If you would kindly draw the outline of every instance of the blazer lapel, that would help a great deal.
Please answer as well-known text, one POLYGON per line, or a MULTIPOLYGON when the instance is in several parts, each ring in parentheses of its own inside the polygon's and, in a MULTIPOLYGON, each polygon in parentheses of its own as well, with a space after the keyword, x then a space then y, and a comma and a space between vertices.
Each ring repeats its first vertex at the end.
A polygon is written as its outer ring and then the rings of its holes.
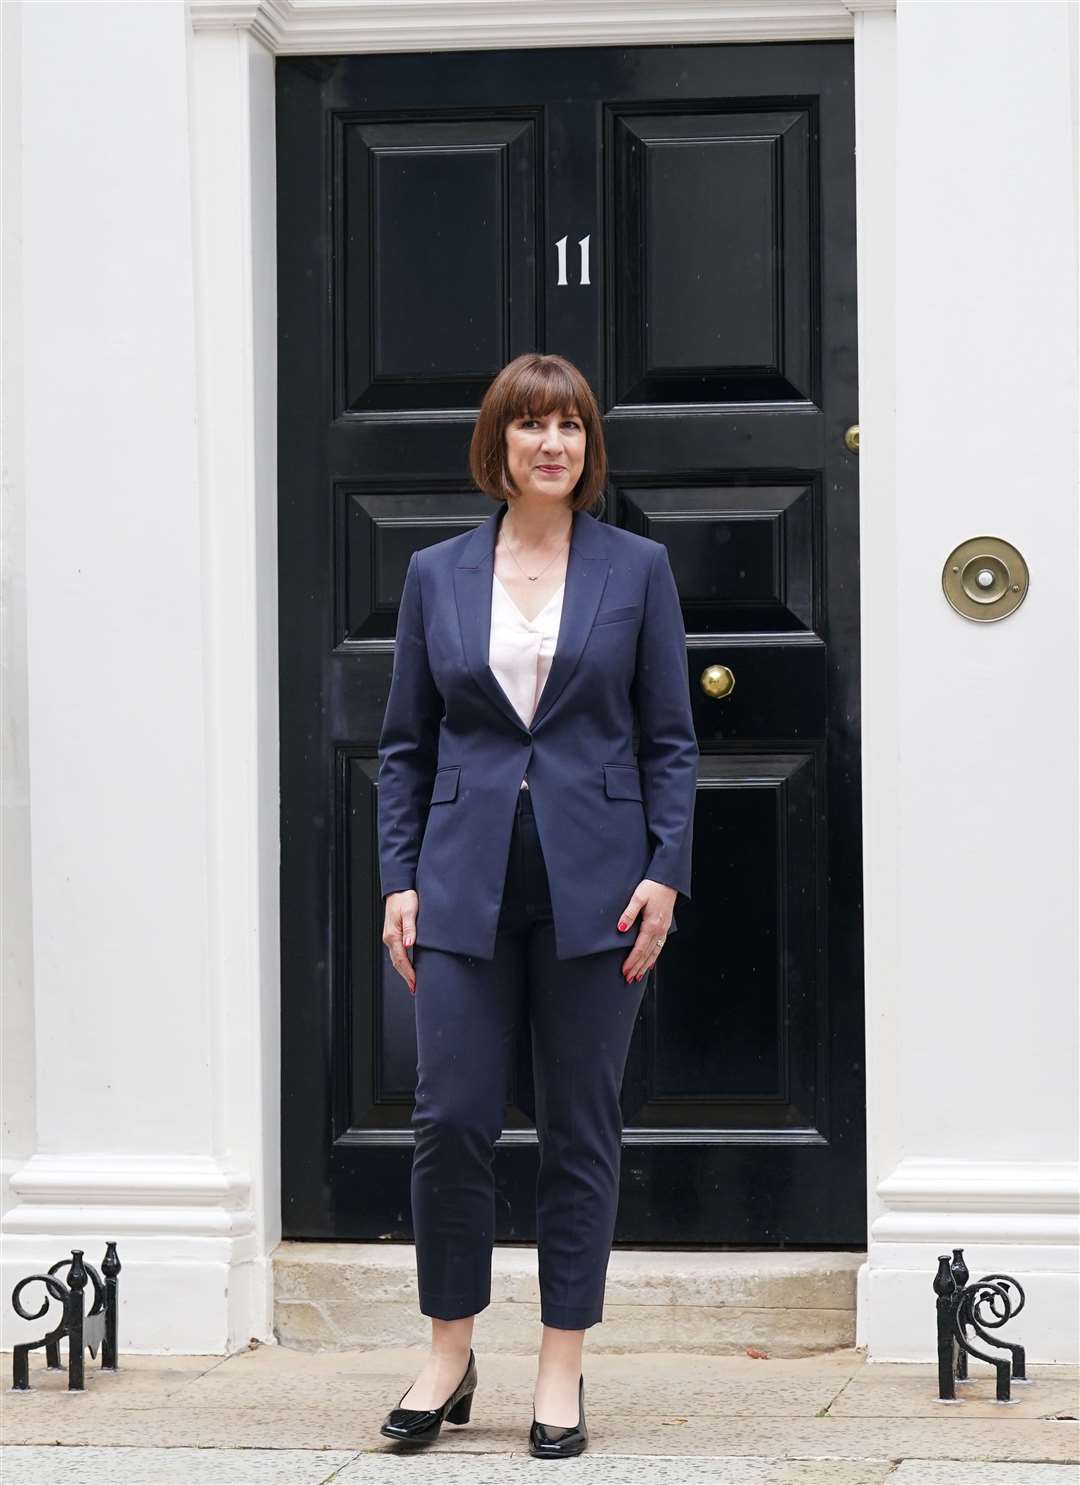
MULTIPOLYGON (((554 705, 576 667, 592 628, 610 568, 599 523, 584 511, 574 512, 559 629, 551 666, 531 724, 534 731, 554 705)), ((498 528, 507 508, 503 503, 471 533, 460 563, 454 570, 454 591, 466 663, 473 678, 495 706, 519 728, 525 724, 500 684, 489 664, 489 651, 494 553, 498 528)))
POLYGON ((559 630, 549 673, 539 698, 531 728, 534 732, 548 714, 571 677, 590 634, 610 570, 601 523, 585 512, 577 511, 574 516, 559 630))
MULTIPOLYGON (((468 565, 468 552, 465 560, 454 569, 455 599, 467 668, 475 681, 496 707, 519 728, 523 721, 487 663, 491 614, 492 559, 481 556, 477 565, 468 565)), ((475 529, 477 534, 483 536, 486 523, 475 529)))

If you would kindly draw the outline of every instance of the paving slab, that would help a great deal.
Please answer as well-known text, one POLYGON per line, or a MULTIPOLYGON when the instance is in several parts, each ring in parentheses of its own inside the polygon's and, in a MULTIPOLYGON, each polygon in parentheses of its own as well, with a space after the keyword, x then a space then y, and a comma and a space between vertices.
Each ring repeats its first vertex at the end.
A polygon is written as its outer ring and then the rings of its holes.
POLYGON ((140 1448, 5 1446, 0 1452, 0 1475, 5 1485, 180 1485, 290 1485, 323 1485, 340 1480, 340 1471, 356 1458, 353 1451, 259 1450, 223 1450, 192 1448, 140 1448))
MULTIPOLYGON (((990 1417, 1007 1407, 1018 1417, 1040 1418, 1079 1413, 1076 1381, 1072 1378, 1035 1368, 1036 1374, 1029 1383, 1013 1381, 1009 1403, 996 1402, 995 1379, 989 1371, 973 1374, 970 1382, 956 1382, 957 1405, 963 1407, 965 1417, 975 1416, 990 1417)), ((923 1371, 919 1376, 889 1377, 853 1375, 829 1407, 833 1417, 937 1417, 944 1407, 953 1406, 938 1399, 935 1374, 929 1387, 927 1374, 923 1371)))
MULTIPOLYGON (((835 1353, 777 1360, 728 1355, 704 1358, 686 1353, 585 1353, 586 1405, 591 1434, 587 1460, 649 1460, 648 1479, 662 1480, 661 1461, 675 1458, 695 1472, 680 1478, 720 1480, 718 1459, 733 1481, 787 1480, 777 1469, 809 1469, 811 1461, 843 1461, 849 1474, 861 1465, 867 1485, 891 1478, 900 1465, 948 1461, 957 1485, 959 1463, 1000 1463, 1014 1470, 1036 1465, 1074 1466, 1080 1458, 1076 1368, 1035 1366, 1030 1387, 1015 1386, 1016 1405, 996 1404, 992 1369, 979 1362, 956 1405, 938 1403, 934 1366, 867 1363, 864 1353, 849 1347, 835 1353)), ((237 1469, 276 1469, 270 1457, 303 1459, 302 1485, 327 1457, 334 1471, 415 1466, 418 1454, 379 1436, 378 1425, 409 1385, 425 1354, 424 1348, 301 1353, 274 1346, 256 1346, 230 1357, 126 1357, 115 1375, 88 1365, 86 1391, 69 1393, 64 1372, 47 1372, 43 1357, 31 1359, 31 1391, 3 1393, 2 1436, 10 1446, 58 1445, 57 1461, 81 1468, 78 1456, 93 1448, 120 1448, 127 1461, 165 1449, 175 1466, 192 1448, 231 1456, 237 1469)), ((445 1426, 438 1443, 421 1452, 427 1469, 487 1471, 519 1457, 528 1468, 542 1465, 526 1456, 536 1357, 486 1353, 477 1347, 479 1390, 469 1426, 445 1426)), ((847 1485, 846 1477, 830 1476, 829 1485, 847 1485)))
POLYGON ((906 1461, 899 1464, 888 1478, 889 1485, 1076 1485, 1080 1477, 1080 1465, 1062 1464, 996 1464, 983 1462, 975 1464, 961 1463, 954 1461, 906 1461))
MULTIPOLYGON (((453 1458, 429 1454, 408 1463, 396 1457, 342 1451, 66 1448, 14 1447, 3 1449, 0 1459, 5 1485, 182 1485, 369 1485, 390 1485, 405 1474, 435 1485, 511 1485, 533 1479, 543 1464, 526 1456, 453 1458)), ((560 1476, 584 1485, 623 1485, 636 1478, 650 1485, 1077 1485, 1078 1467, 1053 1464, 1010 1465, 907 1462, 897 1464, 889 1460, 775 1460, 713 1457, 687 1460, 681 1456, 586 1455, 560 1462, 560 1476)))

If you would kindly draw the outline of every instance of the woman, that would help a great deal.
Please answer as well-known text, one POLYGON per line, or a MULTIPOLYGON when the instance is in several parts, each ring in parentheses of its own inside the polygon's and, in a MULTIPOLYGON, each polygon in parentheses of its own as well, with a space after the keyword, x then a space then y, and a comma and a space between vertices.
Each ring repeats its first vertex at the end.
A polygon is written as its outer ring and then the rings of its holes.
POLYGON ((416 1000, 418 1062, 411 1192, 421 1312, 432 1319, 432 1353, 381 1429, 390 1438, 427 1443, 445 1421, 468 1422, 477 1376, 471 1344, 474 1316, 488 1304, 495 1217, 492 1153, 502 1125, 516 1027, 528 1016, 532 1041, 538 1141, 537 1226, 542 1335, 529 1450, 535 1457, 566 1458, 587 1447, 581 1353, 586 1329, 600 1321, 618 1198, 622 1125, 619 1087, 640 1002, 674 920, 676 894, 690 895, 691 836, 698 756, 689 695, 681 605, 664 545, 592 518, 608 476, 601 420, 592 391, 578 369, 557 355, 526 354, 506 365, 487 390, 472 437, 472 477, 499 506, 480 526, 412 554, 403 587, 390 692, 379 747, 378 803, 381 886, 386 899, 383 943, 416 1000))

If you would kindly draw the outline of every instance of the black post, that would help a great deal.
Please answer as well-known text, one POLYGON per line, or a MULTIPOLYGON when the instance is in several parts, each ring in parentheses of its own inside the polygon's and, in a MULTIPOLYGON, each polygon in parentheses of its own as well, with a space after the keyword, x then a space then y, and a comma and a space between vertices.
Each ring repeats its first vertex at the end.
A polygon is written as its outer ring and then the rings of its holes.
POLYGON ((121 1267, 117 1252, 117 1243, 113 1240, 109 1240, 101 1268, 105 1278, 106 1294, 105 1329, 102 1344, 101 1368, 114 1371, 118 1369, 118 1280, 121 1267))
POLYGON ((69 1291, 67 1325, 69 1345, 69 1390, 83 1390, 85 1385, 84 1374, 84 1293, 87 1281, 87 1274, 82 1262, 83 1249, 72 1249, 73 1256, 68 1275, 69 1291))
MULTIPOLYGON (((970 1277, 970 1271, 964 1260, 962 1248, 954 1248, 951 1267, 957 1290, 963 1290, 967 1284, 970 1277)), ((963 1345, 957 1344, 955 1349, 956 1361, 955 1375, 958 1382, 965 1382, 969 1381, 968 1370, 967 1353, 963 1345)), ((961 1329, 966 1340, 967 1327, 966 1320, 961 1316, 961 1329)))
POLYGON ((954 1329, 953 1322, 957 1289, 948 1255, 939 1255, 937 1272, 932 1285, 937 1296, 936 1306, 937 1316, 937 1348, 939 1401, 956 1401, 954 1378, 954 1329))

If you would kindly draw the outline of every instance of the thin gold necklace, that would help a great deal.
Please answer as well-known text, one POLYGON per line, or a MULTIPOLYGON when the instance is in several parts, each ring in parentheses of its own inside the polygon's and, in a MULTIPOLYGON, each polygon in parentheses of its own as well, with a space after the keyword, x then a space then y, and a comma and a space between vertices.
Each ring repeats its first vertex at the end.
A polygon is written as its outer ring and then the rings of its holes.
MULTIPOLYGON (((520 569, 530 582, 534 582, 555 562, 561 554, 569 548, 569 540, 565 546, 561 547, 541 571, 534 576, 525 572, 509 545, 504 540, 504 546, 520 569)), ((507 517, 504 517, 503 521, 504 535, 506 525, 507 517)))

